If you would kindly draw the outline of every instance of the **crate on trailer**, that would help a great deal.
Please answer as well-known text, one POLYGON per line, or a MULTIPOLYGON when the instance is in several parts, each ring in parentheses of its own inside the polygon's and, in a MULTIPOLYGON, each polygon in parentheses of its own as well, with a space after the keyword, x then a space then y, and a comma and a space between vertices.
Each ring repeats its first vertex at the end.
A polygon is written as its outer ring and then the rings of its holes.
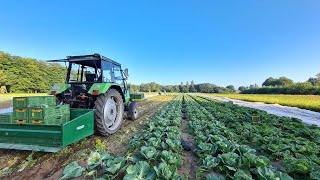
POLYGON ((58 115, 48 116, 43 119, 36 119, 30 120, 30 123, 33 124, 43 124, 52 125, 59 124, 63 124, 69 121, 70 121, 70 113, 68 114, 62 114, 58 115))
POLYGON ((16 119, 19 120, 27 120, 29 119, 28 112, 28 108, 13 108, 13 119, 16 120, 16 119))
POLYGON ((12 123, 13 119, 13 113, 3 113, 5 114, 0 114, 0 123, 12 123))
POLYGON ((144 93, 131 93, 130 96, 131 99, 144 99, 144 93))
POLYGON ((24 124, 29 123, 28 119, 14 119, 14 121, 13 122, 17 124, 24 124))
POLYGON ((55 106, 56 104, 56 100, 55 96, 31 96, 27 97, 14 97, 13 100, 13 107, 16 108, 34 107, 41 105, 44 106, 55 106))
MULTIPOLYGON (((39 103, 38 105, 50 106, 54 106, 58 105, 56 103, 56 97, 54 96, 39 96, 39 103)), ((31 108, 33 105, 30 105, 31 108)))
POLYGON ((136 93, 136 98, 134 99, 144 99, 144 93, 138 93, 137 95, 136 93))
POLYGON ((33 107, 29 108, 29 119, 32 120, 37 120, 44 119, 45 117, 64 114, 69 114, 70 112, 70 108, 69 104, 65 104, 65 105, 52 106, 48 107, 33 107))
POLYGON ((131 99, 135 99, 135 94, 134 93, 130 93, 130 97, 131 99))

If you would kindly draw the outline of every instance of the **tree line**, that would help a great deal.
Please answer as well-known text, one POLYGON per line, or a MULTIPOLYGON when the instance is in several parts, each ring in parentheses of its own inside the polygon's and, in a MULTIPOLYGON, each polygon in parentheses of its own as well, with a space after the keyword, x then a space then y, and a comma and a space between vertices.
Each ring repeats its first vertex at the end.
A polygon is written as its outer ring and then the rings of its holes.
POLYGON ((193 80, 192 79, 190 85, 188 81, 184 84, 182 81, 180 85, 161 85, 154 82, 148 83, 144 83, 140 85, 138 85, 130 84, 130 90, 134 92, 170 92, 191 93, 197 92, 206 93, 231 93, 235 91, 234 86, 231 85, 226 87, 226 88, 218 86, 214 84, 208 83, 195 84, 193 80))
MULTIPOLYGON (((65 81, 66 71, 66 67, 59 64, 54 63, 50 63, 32 58, 27 58, 16 56, 0 51, 0 90, 4 88, 9 92, 16 93, 40 93, 49 91, 49 90, 53 84, 62 83, 65 81)), ((179 85, 167 85, 163 86, 154 82, 137 85, 131 85, 131 91, 138 92, 164 92, 162 91, 171 92, 185 92, 183 93, 194 92, 216 93, 223 92, 230 92, 230 90, 226 88, 220 87, 210 83, 196 84, 192 81, 189 85, 188 81, 185 85, 182 83, 179 85)))
MULTIPOLYGON (((66 71, 66 67, 55 63, 47 63, 43 61, 31 58, 27 58, 16 56, 0 51, 0 94, 3 87, 9 92, 19 93, 20 92, 47 92, 53 84, 62 83, 65 81, 66 71)), ((274 78, 270 77, 264 81, 261 87, 256 84, 248 86, 240 86, 238 90, 242 93, 247 94, 309 94, 320 95, 320 73, 315 76, 310 78, 305 82, 295 83, 294 81, 286 77, 274 78)), ((183 83, 182 81, 180 85, 161 85, 155 82, 145 83, 138 85, 131 84, 130 87, 132 92, 176 92, 187 93, 191 92, 212 93, 232 93, 236 92, 235 88, 232 84, 226 87, 221 87, 214 84, 208 83, 195 84, 194 81, 183 83)))
POLYGON ((305 95, 320 95, 320 73, 315 77, 311 77, 305 82, 300 82, 296 83, 292 80, 286 77, 274 78, 271 77, 267 79, 263 82, 262 87, 256 86, 245 87, 243 86, 239 87, 239 90, 244 94, 287 94, 300 95, 298 94, 305 95))
POLYGON ((64 82, 66 73, 66 68, 58 64, 49 63, 31 58, 25 58, 18 56, 14 56, 4 52, 0 51, 0 86, 3 90, 4 86, 7 92, 13 92, 17 93, 22 92, 46 92, 50 89, 53 84, 62 83, 64 82))

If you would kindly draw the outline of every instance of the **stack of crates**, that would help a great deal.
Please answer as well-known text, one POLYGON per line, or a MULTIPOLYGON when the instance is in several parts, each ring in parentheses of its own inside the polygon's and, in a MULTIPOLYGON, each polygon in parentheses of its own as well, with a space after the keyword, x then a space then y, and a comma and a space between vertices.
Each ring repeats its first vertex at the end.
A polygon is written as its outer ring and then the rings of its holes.
POLYGON ((144 99, 144 93, 138 93, 136 94, 135 95, 135 99, 144 99))
POLYGON ((69 105, 56 105, 56 100, 54 96, 33 96, 29 97, 13 97, 13 123, 23 124, 27 123, 36 124, 61 124, 66 122, 70 120, 70 109, 69 105))
POLYGON ((130 93, 130 98, 133 99, 144 99, 144 93, 130 93))
POLYGON ((11 113, 3 113, 5 114, 0 114, 0 123, 10 123, 8 124, 13 123, 13 114, 11 113))
POLYGON ((33 107, 29 108, 29 113, 28 111, 29 117, 29 119, 30 123, 35 124, 61 124, 66 122, 70 120, 70 108, 68 104, 64 104, 66 105, 53 106, 47 107, 33 107))

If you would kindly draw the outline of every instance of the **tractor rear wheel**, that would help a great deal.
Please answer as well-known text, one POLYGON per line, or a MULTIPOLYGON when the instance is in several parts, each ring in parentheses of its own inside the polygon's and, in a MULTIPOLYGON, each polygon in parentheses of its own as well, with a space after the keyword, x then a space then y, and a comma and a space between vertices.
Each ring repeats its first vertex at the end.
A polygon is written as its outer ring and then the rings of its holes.
POLYGON ((100 134, 104 136, 115 133, 121 127, 123 120, 124 106, 123 99, 120 93, 115 89, 109 89, 106 93, 98 96, 95 102, 95 108, 94 106, 95 112, 94 111, 95 117, 95 123, 96 131, 100 134))
POLYGON ((133 120, 139 119, 138 118, 139 113, 138 109, 138 105, 136 101, 133 101, 129 103, 128 112, 127 114, 128 118, 128 119, 133 120))

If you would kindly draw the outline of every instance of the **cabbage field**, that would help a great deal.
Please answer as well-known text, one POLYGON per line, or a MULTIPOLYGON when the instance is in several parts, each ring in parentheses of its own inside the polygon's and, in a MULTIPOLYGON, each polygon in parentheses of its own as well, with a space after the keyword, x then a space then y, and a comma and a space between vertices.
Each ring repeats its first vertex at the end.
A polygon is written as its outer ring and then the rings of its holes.
POLYGON ((251 179, 272 180, 282 179, 286 180, 295 179, 320 179, 320 128, 316 126, 308 126, 296 119, 274 116, 258 110, 238 106, 228 102, 221 102, 200 97, 192 97, 188 95, 179 95, 154 115, 145 126, 142 133, 135 134, 130 142, 125 156, 115 157, 101 148, 91 153, 86 165, 82 166, 74 162, 65 167, 62 179, 72 178, 80 176, 89 176, 106 179, 122 178, 126 180, 139 179, 205 179, 209 180, 236 179, 251 179), (184 140, 182 134, 182 126, 184 120, 189 124, 189 134, 193 135, 193 141, 184 140), (196 167, 196 172, 187 174, 182 171, 190 163, 194 163, 196 167), (196 158, 193 162, 188 162, 184 152, 190 148, 196 158), (247 116, 252 117, 260 116, 260 119, 254 118, 248 120, 247 116))
POLYGON ((286 106, 296 107, 309 110, 320 112, 320 96, 318 95, 298 95, 268 94, 210 94, 212 95, 222 97, 226 97, 230 98, 235 99, 252 102, 262 102, 270 104, 278 104, 286 106))
MULTIPOLYGON (((45 172, 36 166, 45 167, 50 165, 45 162, 55 163, 55 154, 51 161, 47 160, 40 161, 28 156, 33 165, 19 172, 20 168, 7 179, 20 179, 19 174, 25 172, 30 175, 27 179, 33 179, 32 173, 43 179, 123 179, 127 180, 180 179, 189 179, 220 180, 227 179, 248 180, 252 179, 265 180, 320 179, 320 130, 319 126, 303 124, 299 119, 275 116, 259 110, 239 106, 229 102, 223 102, 199 96, 190 96, 185 93, 172 96, 158 96, 140 102, 143 118, 133 122, 129 122, 120 131, 106 139, 94 136, 80 142, 58 154, 63 155, 63 159, 59 160, 59 168, 54 167, 45 172), (154 113, 147 113, 153 109, 154 113)), ((41 153, 36 155, 44 157, 41 153)))
POLYGON ((193 97, 185 96, 187 104, 187 111, 189 115, 190 126, 195 136, 195 140, 197 144, 197 148, 196 152, 199 158, 200 172, 201 176, 206 175, 207 179, 243 179, 320 179, 320 128, 316 126, 308 126, 304 124, 297 119, 292 119, 268 114, 262 111, 238 106, 231 103, 224 103, 199 97, 193 97), (251 115, 259 115, 261 120, 244 120, 247 113, 251 115))

